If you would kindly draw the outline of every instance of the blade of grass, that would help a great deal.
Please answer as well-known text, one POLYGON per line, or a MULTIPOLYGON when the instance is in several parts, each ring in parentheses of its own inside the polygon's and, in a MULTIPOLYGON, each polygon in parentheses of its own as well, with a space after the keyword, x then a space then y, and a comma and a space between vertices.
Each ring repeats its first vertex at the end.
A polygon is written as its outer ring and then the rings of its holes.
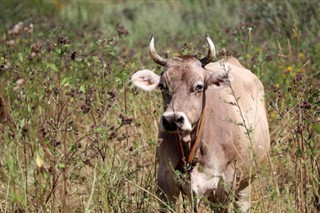
POLYGON ((89 198, 86 205, 85 212, 86 213, 93 212, 90 209, 90 207, 94 193, 96 180, 96 175, 97 165, 97 161, 95 164, 93 176, 93 181, 90 194, 89 198))
POLYGON ((154 194, 143 188, 135 183, 130 181, 131 180, 126 180, 127 182, 133 185, 139 189, 145 192, 153 197, 158 201, 163 204, 166 205, 166 206, 168 209, 169 210, 172 212, 176 212, 174 210, 163 201, 154 194))

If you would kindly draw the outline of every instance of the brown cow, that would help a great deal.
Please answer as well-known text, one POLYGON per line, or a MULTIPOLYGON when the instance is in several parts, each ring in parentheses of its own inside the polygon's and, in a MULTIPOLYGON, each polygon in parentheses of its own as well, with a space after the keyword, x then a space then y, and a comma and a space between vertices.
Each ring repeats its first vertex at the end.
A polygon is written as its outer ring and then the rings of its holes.
MULTIPOLYGON (((149 70, 141 70, 132 75, 131 79, 134 85, 146 91, 150 91, 156 88, 161 88, 164 105, 164 112, 161 118, 159 130, 159 143, 157 147, 157 156, 159 160, 158 177, 159 195, 162 200, 173 206, 180 193, 192 197, 195 212, 202 197, 206 197, 210 202, 210 208, 216 212, 226 212, 233 208, 237 208, 244 212, 251 208, 247 198, 249 194, 249 183, 253 174, 260 168, 262 160, 266 157, 270 144, 270 140, 264 100, 264 88, 258 78, 249 70, 243 67, 236 58, 230 57, 214 63, 209 63, 215 58, 215 48, 211 39, 206 36, 209 47, 208 55, 200 60, 191 56, 186 56, 169 59, 164 59, 156 53, 154 46, 154 37, 151 38, 149 47, 152 59, 158 64, 165 66, 166 70, 160 76, 149 70), (236 200, 233 206, 231 200, 236 200)), ((162 211, 168 210, 162 204, 162 211)))

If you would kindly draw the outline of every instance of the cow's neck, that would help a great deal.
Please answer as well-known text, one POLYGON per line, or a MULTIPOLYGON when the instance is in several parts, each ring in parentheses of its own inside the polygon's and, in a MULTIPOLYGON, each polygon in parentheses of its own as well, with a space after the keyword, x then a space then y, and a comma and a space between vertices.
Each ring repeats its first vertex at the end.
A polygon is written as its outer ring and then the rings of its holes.
POLYGON ((197 151, 200 146, 202 136, 204 121, 205 123, 205 116, 206 112, 204 107, 200 119, 197 125, 196 132, 193 136, 191 142, 192 140, 192 144, 191 149, 188 156, 187 162, 190 163, 194 160, 195 156, 197 151))
POLYGON ((205 93, 204 91, 203 100, 203 106, 200 118, 196 124, 191 132, 185 135, 186 134, 182 134, 176 135, 180 138, 178 139, 179 143, 179 147, 182 159, 181 160, 177 166, 178 170, 186 172, 186 171, 190 172, 196 164, 197 163, 197 159, 195 158, 197 151, 200 146, 202 135, 203 127, 205 120, 205 112, 206 114, 205 106, 206 102, 205 101, 205 93), (185 168, 187 167, 188 169, 185 168))
MULTIPOLYGON (((204 89, 203 93, 202 104, 202 111, 200 117, 193 130, 190 134, 192 147, 194 147, 197 149, 199 147, 202 135, 203 127, 205 121, 206 107, 206 92, 204 89)), ((192 151, 191 149, 190 151, 192 151)), ((196 149, 195 151, 197 151, 196 149)), ((194 154, 195 156, 195 153, 194 154)), ((194 156, 193 157, 194 159, 194 156)))

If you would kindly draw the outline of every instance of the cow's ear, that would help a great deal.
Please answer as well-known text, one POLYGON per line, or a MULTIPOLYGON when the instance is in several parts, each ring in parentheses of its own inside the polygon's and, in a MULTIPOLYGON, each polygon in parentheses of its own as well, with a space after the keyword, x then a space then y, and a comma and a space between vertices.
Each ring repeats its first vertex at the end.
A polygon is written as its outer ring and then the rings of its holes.
POLYGON ((131 76, 131 80, 133 84, 139 88, 144 90, 147 91, 151 91, 157 87, 159 83, 160 79, 160 76, 154 73, 153 71, 149 70, 139 70, 131 76))
POLYGON ((222 88, 229 87, 230 86, 233 79, 230 73, 228 72, 222 71, 220 72, 215 72, 209 75, 208 79, 207 77, 206 86, 208 88, 216 88, 220 89, 222 88))

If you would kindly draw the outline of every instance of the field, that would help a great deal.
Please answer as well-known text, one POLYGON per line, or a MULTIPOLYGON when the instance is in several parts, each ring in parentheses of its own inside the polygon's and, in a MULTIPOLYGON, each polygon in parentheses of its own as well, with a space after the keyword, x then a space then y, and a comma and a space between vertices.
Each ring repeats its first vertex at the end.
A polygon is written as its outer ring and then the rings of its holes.
MULTIPOLYGON (((319 1, 209 1, 177 0, 157 1, 137 0, 87 1, 31 0, 0 0, 0 99, 0 212, 157 212, 158 204, 155 179, 157 164, 155 155, 159 117, 162 111, 161 92, 148 93, 138 90, 130 82, 130 76, 141 68, 154 69, 158 74, 163 70, 152 61, 148 52, 149 36, 154 33, 156 48, 161 55, 171 57, 179 55, 196 54, 202 57, 206 52, 205 34, 210 35, 219 53, 217 60, 227 54, 237 57, 242 64, 256 74, 264 84, 271 136, 271 149, 266 164, 262 166, 252 186, 251 212, 320 212, 320 204, 320 5, 319 1)), ((208 209, 202 206, 203 213, 208 209)))

